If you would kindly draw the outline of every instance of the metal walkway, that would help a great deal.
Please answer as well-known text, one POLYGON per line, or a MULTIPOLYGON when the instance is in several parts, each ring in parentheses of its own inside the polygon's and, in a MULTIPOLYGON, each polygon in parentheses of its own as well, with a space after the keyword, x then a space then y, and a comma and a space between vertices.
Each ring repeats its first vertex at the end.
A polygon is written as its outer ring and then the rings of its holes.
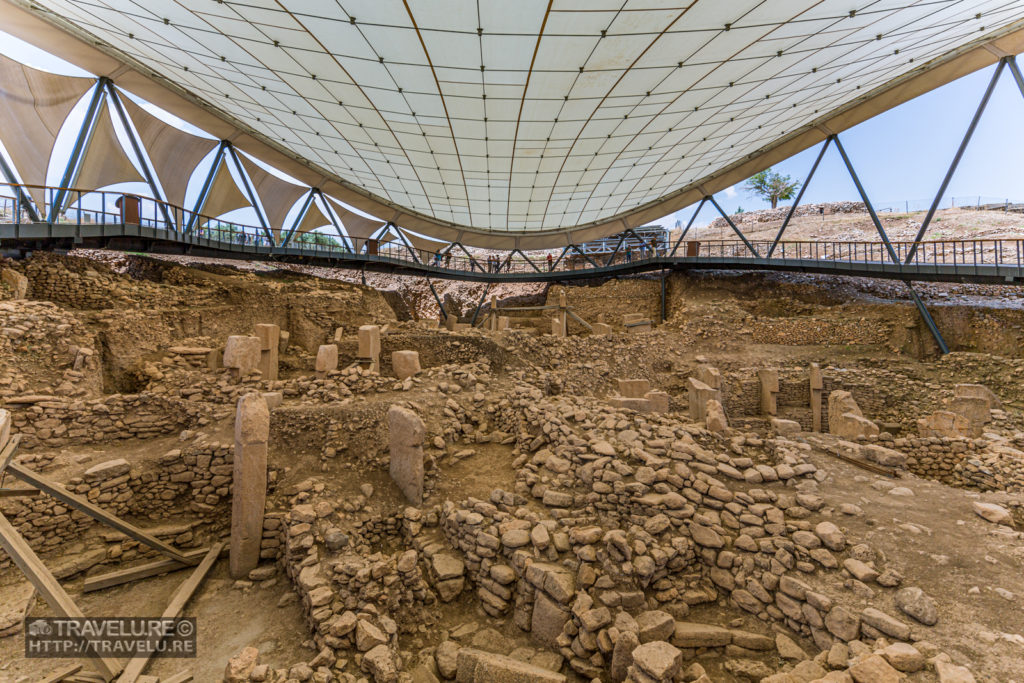
POLYGON ((194 256, 313 265, 446 279, 486 282, 548 282, 620 276, 663 270, 679 271, 703 269, 798 272, 869 277, 908 281, 934 281, 997 284, 1024 284, 1024 239, 955 241, 891 242, 899 260, 891 259, 883 242, 780 242, 768 257, 770 242, 732 241, 682 242, 676 254, 667 249, 655 254, 601 256, 576 254, 568 247, 551 261, 508 253, 495 263, 482 257, 427 254, 398 243, 383 244, 377 254, 357 253, 339 246, 294 242, 285 246, 273 246, 239 233, 226 234, 218 230, 188 233, 131 223, 25 223, 0 223, 0 248, 20 251, 95 248, 158 254, 185 254, 194 256))

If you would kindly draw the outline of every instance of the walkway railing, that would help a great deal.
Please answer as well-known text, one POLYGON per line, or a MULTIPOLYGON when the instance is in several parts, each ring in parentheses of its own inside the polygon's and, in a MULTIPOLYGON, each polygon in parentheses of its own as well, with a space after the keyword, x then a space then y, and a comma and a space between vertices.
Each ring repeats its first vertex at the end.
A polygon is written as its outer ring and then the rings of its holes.
POLYGON ((270 235, 260 226, 242 225, 199 214, 150 198, 115 192, 0 184, 0 226, 15 226, 14 230, 0 230, 0 237, 22 241, 74 238, 77 243, 94 238, 136 237, 249 255, 255 259, 271 259, 278 256, 306 257, 328 261, 380 261, 438 273, 495 274, 533 274, 612 270, 628 271, 706 262, 709 269, 746 261, 753 267, 771 267, 817 264, 818 269, 833 262, 839 272, 847 266, 876 266, 890 273, 895 269, 917 270, 923 267, 995 266, 1001 274, 1005 269, 1024 269, 1024 238, 921 241, 914 250, 915 242, 890 242, 899 264, 894 263, 885 243, 862 241, 780 241, 769 258, 771 241, 690 240, 660 248, 632 249, 606 253, 580 253, 571 247, 528 255, 517 252, 477 256, 456 243, 439 252, 419 250, 397 237, 389 242, 350 239, 356 250, 350 249, 341 238, 321 233, 298 235, 282 245, 282 235, 270 235))

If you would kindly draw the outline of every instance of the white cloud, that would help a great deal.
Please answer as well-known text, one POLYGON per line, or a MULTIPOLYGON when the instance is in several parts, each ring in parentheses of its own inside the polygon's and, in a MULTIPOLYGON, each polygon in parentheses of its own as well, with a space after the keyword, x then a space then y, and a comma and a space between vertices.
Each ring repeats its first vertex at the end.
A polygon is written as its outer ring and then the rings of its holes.
POLYGON ((730 198, 734 198, 738 195, 735 186, 731 186, 727 188, 726 187, 725 192, 726 196, 730 198))

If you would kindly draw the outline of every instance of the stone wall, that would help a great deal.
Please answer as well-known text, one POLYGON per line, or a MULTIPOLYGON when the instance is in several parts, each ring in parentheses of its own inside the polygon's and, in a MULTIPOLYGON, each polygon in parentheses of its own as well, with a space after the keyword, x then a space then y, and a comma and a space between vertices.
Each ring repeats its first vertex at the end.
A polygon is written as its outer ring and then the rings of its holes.
MULTIPOLYGON (((157 458, 133 466, 122 458, 93 465, 63 482, 68 490, 126 520, 153 519, 165 520, 156 526, 141 521, 138 525, 161 539, 183 548, 198 547, 227 531, 230 517, 229 508, 233 469, 233 447, 227 444, 203 443, 170 450, 157 458)), ((22 534, 30 545, 46 559, 49 553, 61 553, 50 566, 57 569, 58 578, 64 578, 100 564, 113 564, 156 553, 120 533, 45 495, 32 498, 0 499, 0 510, 22 534)), ((277 470, 272 468, 268 475, 271 491, 276 486, 277 470)), ((0 552, 0 570, 11 565, 10 560, 0 552)), ((27 466, 38 468, 38 461, 27 466)))
POLYGON ((11 411, 14 430, 23 434, 21 449, 28 450, 43 447, 54 448, 138 438, 150 438, 177 432, 187 427, 202 423, 202 407, 184 400, 169 398, 147 392, 135 395, 117 394, 90 400, 69 400, 51 396, 21 397, 22 403, 8 402, 4 407, 11 411))

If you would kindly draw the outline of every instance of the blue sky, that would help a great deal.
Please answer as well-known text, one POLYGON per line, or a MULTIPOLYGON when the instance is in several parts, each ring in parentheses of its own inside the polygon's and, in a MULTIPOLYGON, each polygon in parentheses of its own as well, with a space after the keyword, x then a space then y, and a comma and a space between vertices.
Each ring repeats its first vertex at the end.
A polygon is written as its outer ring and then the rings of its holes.
MULTIPOLYGON (((992 66, 925 94, 840 134, 840 138, 872 203, 879 207, 908 205, 921 211, 931 203, 996 68, 992 66)), ((943 199, 943 206, 949 206, 949 198, 988 197, 989 201, 1024 200, 1024 137, 1020 132, 1024 116, 1024 100, 1009 70, 1005 69, 943 199)), ((859 195, 835 147, 831 145, 803 196, 802 203, 859 200, 859 195)), ((724 210, 731 213, 740 207, 747 211, 769 207, 767 203, 752 197, 739 184, 715 195, 724 210)), ((816 146, 772 167, 778 172, 804 181, 821 147, 816 146)), ((661 222, 668 228, 678 219, 685 225, 696 207, 690 207, 661 222)), ((718 215, 712 206, 703 209, 695 224, 704 224, 718 215)))
MULTIPOLYGON (((841 133, 840 137, 872 202, 878 207, 925 209, 932 200, 993 73, 994 66, 964 77, 841 133)), ((943 200, 943 206, 949 206, 951 196, 959 202, 981 196, 989 201, 1024 200, 1024 137, 1019 132, 1024 116, 1024 100, 1009 71, 1005 70, 943 200)), ((836 149, 831 146, 802 198, 805 203, 860 199, 836 149)), ((0 52, 38 68, 69 75, 89 75, 77 68, 0 31, 0 52)), ((740 183, 717 194, 716 199, 727 212, 768 208, 766 203, 748 194, 740 183)), ((773 169, 803 182, 819 150, 818 145, 776 165, 773 169)), ((84 101, 70 118, 57 143, 70 148, 74 130, 85 110, 84 101)), ((678 220, 686 224, 696 207, 689 207, 657 222, 669 228, 678 220)), ((250 208, 230 213, 228 219, 255 224, 255 215, 250 208)), ((197 130, 152 106, 145 107, 153 113, 196 134, 197 130)), ((712 206, 706 206, 694 224, 703 225, 718 215, 712 206)), ((145 192, 145 188, 126 185, 121 190, 145 192)))

